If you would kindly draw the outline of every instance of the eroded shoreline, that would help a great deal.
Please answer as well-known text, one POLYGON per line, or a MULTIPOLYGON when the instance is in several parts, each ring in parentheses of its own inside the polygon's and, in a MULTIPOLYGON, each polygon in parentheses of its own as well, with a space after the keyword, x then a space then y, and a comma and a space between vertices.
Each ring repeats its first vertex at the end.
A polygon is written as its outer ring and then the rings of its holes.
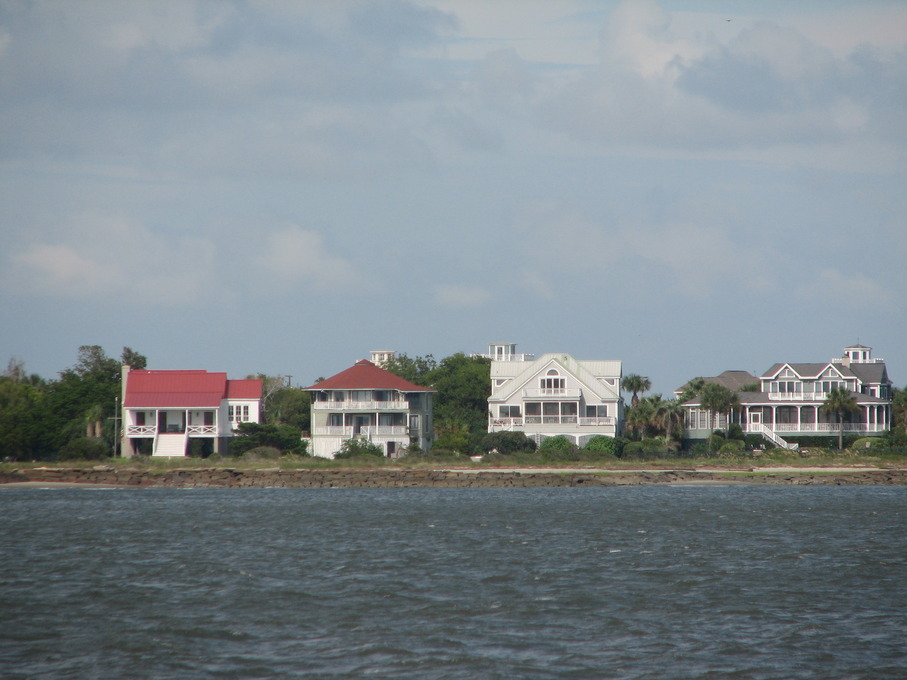
POLYGON ((422 469, 382 468, 297 469, 181 468, 154 470, 97 466, 93 468, 68 468, 64 467, 21 469, 0 473, 0 489, 31 487, 153 488, 158 487, 183 488, 476 488, 531 487, 632 486, 655 484, 691 485, 738 484, 787 486, 796 485, 872 485, 907 486, 907 470, 898 468, 756 468, 732 470, 698 469, 634 470, 630 471, 601 468, 422 469))

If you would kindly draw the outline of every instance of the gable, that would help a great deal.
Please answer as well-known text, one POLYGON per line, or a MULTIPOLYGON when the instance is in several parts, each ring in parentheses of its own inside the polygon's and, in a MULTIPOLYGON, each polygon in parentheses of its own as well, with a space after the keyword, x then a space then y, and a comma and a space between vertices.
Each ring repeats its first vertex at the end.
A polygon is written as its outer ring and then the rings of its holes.
POLYGON ((522 370, 516 375, 509 379, 499 375, 493 377, 491 399, 495 401, 508 401, 522 389, 535 389, 539 387, 542 379, 548 377, 560 377, 565 379, 567 388, 573 386, 596 395, 603 399, 619 399, 620 361, 600 361, 580 362, 565 354, 547 354, 532 362, 523 362, 522 370), (597 373, 603 374, 598 377, 589 369, 590 365, 597 373), (550 372, 557 371, 556 376, 550 372), (613 380, 614 386, 608 383, 613 380))

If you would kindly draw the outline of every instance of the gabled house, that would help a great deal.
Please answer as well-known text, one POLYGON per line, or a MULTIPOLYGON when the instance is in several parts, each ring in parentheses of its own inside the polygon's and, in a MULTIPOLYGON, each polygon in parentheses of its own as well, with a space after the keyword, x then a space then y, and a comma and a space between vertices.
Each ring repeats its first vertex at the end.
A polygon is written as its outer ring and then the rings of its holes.
POLYGON ((548 353, 537 358, 516 353, 514 345, 492 346, 490 348, 492 393, 488 400, 488 432, 520 431, 539 443, 551 436, 566 435, 578 446, 583 446, 593 437, 599 435, 614 437, 621 433, 623 424, 623 400, 620 393, 622 365, 618 360, 580 361, 566 354, 548 353))
POLYGON ((122 387, 123 456, 130 457, 137 452, 141 440, 150 440, 152 456, 175 457, 186 456, 190 439, 210 439, 212 452, 227 453, 234 428, 244 422, 258 423, 260 418, 262 391, 262 381, 257 379, 228 380, 225 373, 212 373, 202 370, 133 370, 128 366, 123 366, 122 387))
POLYGON ((433 439, 433 389, 413 384, 367 360, 361 360, 348 369, 304 389, 312 394, 311 441, 313 455, 332 459, 347 439, 361 437, 379 446, 387 457, 394 458, 404 455, 411 442, 428 451, 433 439))
POLYGON ((823 405, 829 391, 837 386, 847 389, 856 400, 859 412, 845 416, 844 432, 863 436, 880 435, 891 428, 892 385, 883 359, 873 358, 871 348, 857 344, 845 348, 843 356, 826 363, 776 363, 759 377, 760 392, 738 392, 739 408, 733 414, 713 414, 702 408, 698 397, 684 403, 686 436, 692 439, 705 438, 715 429, 727 429, 729 415, 731 423, 738 423, 745 433, 761 434, 778 446, 794 448, 786 439, 804 436, 837 436, 840 427, 835 414, 826 412, 823 405))

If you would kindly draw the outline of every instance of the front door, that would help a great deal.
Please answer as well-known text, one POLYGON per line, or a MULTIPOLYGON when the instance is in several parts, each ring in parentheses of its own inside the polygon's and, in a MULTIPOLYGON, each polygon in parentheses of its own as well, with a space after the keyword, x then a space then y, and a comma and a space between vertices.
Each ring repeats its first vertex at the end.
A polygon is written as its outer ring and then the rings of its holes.
POLYGON ((755 430, 761 428, 762 418, 762 414, 761 410, 749 410, 749 424, 751 428, 755 430))

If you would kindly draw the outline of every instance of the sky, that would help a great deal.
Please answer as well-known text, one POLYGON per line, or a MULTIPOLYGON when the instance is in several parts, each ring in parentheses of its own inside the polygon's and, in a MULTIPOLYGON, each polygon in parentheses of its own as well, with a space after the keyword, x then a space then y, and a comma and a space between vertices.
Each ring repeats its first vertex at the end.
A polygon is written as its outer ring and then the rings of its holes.
POLYGON ((653 392, 667 395, 689 379, 735 369, 759 375, 776 362, 826 362, 854 342, 872 346, 898 388, 907 383, 907 3, 897 1, 799 1, 375 0, 371 2, 262 0, 1 1, 0 6, 0 362, 21 359, 27 371, 49 378, 75 364, 79 345, 102 345, 115 358, 126 345, 148 357, 148 367, 291 376, 302 387, 343 370, 376 349, 436 357, 486 351, 489 343, 517 343, 517 351, 623 361, 623 372, 649 376, 653 392))

